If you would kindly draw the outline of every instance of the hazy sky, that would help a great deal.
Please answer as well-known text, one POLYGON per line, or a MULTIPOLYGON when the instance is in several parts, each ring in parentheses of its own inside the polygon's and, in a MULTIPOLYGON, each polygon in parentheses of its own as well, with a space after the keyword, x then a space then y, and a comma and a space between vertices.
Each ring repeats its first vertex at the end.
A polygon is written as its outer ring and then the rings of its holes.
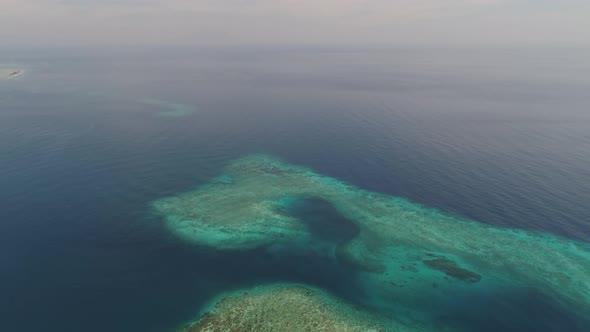
POLYGON ((445 44, 556 43, 590 44, 590 0, 0 0, 0 45, 71 45, 88 44, 92 45, 231 44, 291 44, 298 43, 321 44, 356 44, 363 43, 394 44, 445 44))

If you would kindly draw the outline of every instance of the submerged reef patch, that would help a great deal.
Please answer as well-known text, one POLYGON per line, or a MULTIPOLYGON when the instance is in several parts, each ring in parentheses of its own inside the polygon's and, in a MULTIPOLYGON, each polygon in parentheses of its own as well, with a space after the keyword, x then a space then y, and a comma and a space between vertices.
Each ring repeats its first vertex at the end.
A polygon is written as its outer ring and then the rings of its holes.
POLYGON ((242 290, 223 295, 213 302, 212 310, 203 314, 197 321, 181 328, 179 332, 253 331, 260 332, 270 331, 333 332, 422 331, 429 331, 423 326, 408 326, 402 323, 381 319, 337 299, 323 291, 312 287, 295 284, 276 284, 278 285, 260 286, 252 289, 242 290))
POLYGON ((164 109, 156 114, 156 116, 161 117, 183 117, 189 115, 195 111, 193 107, 189 105, 185 104, 177 103, 159 99, 149 98, 137 100, 140 103, 146 105, 154 106, 164 109))
POLYGON ((420 317, 420 311, 427 307, 441 315, 446 315, 445 308, 455 305, 449 298, 516 289, 534 288, 563 307, 590 318, 590 248, 588 244, 548 234, 497 227, 461 219, 415 204, 403 199, 364 190, 329 177, 320 175, 307 168, 293 165, 269 156, 251 155, 228 164, 221 182, 218 178, 192 191, 154 201, 153 208, 164 217, 167 227, 175 234, 189 242, 222 250, 241 250, 257 248, 289 248, 293 251, 309 249, 317 234, 326 239, 337 238, 342 240, 327 253, 343 264, 357 269, 360 276, 358 281, 366 291, 367 302, 375 303, 388 312, 397 312, 402 316, 408 316, 408 310, 420 317), (331 224, 326 224, 310 227, 288 208, 289 204, 306 199, 320 200, 329 203, 346 221, 355 224, 343 238, 329 235, 331 224))
POLYGON ((438 258, 428 259, 423 261, 425 265, 432 269, 440 271, 451 277, 464 281, 469 282, 479 282, 482 276, 476 273, 460 267, 453 261, 447 258, 441 257, 436 257, 438 258))

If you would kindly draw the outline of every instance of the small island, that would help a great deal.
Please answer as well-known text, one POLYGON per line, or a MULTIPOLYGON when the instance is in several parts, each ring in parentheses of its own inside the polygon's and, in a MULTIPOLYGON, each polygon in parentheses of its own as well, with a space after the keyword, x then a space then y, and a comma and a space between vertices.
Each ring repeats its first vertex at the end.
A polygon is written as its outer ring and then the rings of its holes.
POLYGON ((22 73, 22 70, 17 70, 15 71, 14 71, 10 73, 9 72, 8 78, 12 78, 18 76, 22 73))
POLYGON ((14 68, 0 67, 0 79, 4 79, 6 80, 15 78, 23 74, 24 70, 16 68, 14 68))

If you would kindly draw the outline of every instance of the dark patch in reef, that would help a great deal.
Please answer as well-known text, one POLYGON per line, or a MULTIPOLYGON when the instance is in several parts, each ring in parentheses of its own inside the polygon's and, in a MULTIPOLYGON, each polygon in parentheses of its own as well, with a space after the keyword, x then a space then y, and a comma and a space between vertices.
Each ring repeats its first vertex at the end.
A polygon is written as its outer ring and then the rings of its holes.
POLYGON ((299 219, 304 223, 312 235, 319 240, 336 243, 347 242, 355 237, 360 233, 360 229, 357 224, 341 215, 337 209, 329 202, 325 200, 317 198, 303 198, 293 200, 288 206, 278 209, 281 214, 285 214, 299 219))
POLYGON ((472 271, 463 268, 458 266, 456 262, 447 258, 443 257, 438 257, 436 258, 423 260, 423 263, 429 268, 443 272, 448 276, 467 282, 471 283, 475 283, 481 280, 482 276, 472 271))
POLYGON ((360 228, 357 224, 343 216, 339 212, 331 203, 325 200, 313 197, 295 199, 284 207, 277 207, 274 213, 295 217, 304 223, 312 235, 318 240, 335 244, 334 252, 337 260, 342 264, 348 267, 363 271, 377 273, 382 273, 385 269, 383 265, 378 262, 362 256, 362 254, 355 255, 349 247, 350 241, 360 234, 360 228))

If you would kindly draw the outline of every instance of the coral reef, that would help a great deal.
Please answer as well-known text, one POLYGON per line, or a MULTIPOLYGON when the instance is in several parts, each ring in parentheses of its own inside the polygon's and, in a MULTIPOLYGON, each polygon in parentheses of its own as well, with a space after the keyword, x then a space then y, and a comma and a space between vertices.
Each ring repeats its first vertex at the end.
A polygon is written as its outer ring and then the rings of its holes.
POLYGON ((448 304, 442 300, 453 294, 487 290, 497 287, 504 289, 531 287, 578 313, 590 316, 590 245, 556 236, 528 231, 495 227, 481 223, 459 219, 399 198, 363 190, 329 177, 319 175, 308 168, 292 165, 268 156, 254 155, 234 161, 228 166, 223 177, 195 190, 155 201, 152 206, 165 218, 168 228, 184 240, 222 250, 240 250, 290 244, 294 249, 307 247, 313 237, 309 229, 298 217, 291 214, 284 207, 294 201, 311 198, 328 202, 345 218, 359 226, 353 237, 338 244, 333 254, 341 263, 356 269, 365 275, 361 281, 376 300, 389 304, 394 297, 396 305, 419 308, 434 302, 441 308, 448 304))
POLYGON ((164 110, 155 114, 160 117, 183 117, 189 115, 195 111, 193 107, 189 105, 178 103, 176 103, 164 100, 151 98, 147 98, 138 100, 139 103, 146 105, 158 107, 164 110))
POLYGON ((277 284, 279 285, 260 286, 253 289, 243 290, 221 296, 214 302, 212 311, 202 314, 199 320, 182 328, 180 332, 252 331, 261 332, 269 331, 316 332, 343 332, 414 331, 429 331, 424 326, 410 326, 397 322, 381 319, 341 301, 318 289, 296 284, 277 284))

